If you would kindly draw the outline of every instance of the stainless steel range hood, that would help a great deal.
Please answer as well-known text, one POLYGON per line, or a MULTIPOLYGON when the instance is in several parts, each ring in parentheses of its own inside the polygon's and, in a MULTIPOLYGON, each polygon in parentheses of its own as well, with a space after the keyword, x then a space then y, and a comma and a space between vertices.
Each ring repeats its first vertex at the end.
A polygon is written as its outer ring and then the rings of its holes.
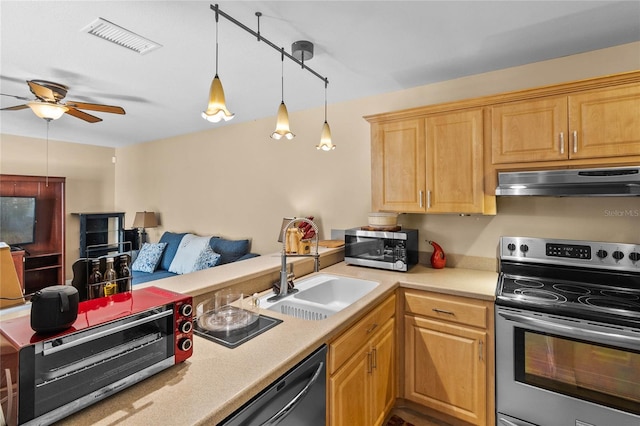
POLYGON ((498 173, 498 186, 496 190, 496 195, 501 196, 577 196, 581 197, 610 196, 640 196, 640 166, 590 169, 576 169, 541 171, 502 172, 498 173))

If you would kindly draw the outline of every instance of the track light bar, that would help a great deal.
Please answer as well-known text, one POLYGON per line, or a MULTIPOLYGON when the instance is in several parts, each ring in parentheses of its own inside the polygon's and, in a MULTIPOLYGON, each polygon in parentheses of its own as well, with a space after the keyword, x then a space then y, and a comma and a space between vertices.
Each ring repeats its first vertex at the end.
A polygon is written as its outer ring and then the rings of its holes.
MULTIPOLYGON (((290 54, 285 51, 284 53, 282 49, 267 39, 261 36, 260 31, 256 32, 251 29, 224 12, 220 10, 218 4, 214 5, 210 5, 210 7, 216 14, 216 19, 218 15, 219 15, 256 37, 258 41, 262 41, 271 47, 279 52, 283 52, 285 56, 301 66, 301 68, 308 71, 328 84, 328 79, 324 77, 309 67, 304 64, 304 60, 300 61, 290 54)), ((261 17, 257 13, 256 16, 261 17)))

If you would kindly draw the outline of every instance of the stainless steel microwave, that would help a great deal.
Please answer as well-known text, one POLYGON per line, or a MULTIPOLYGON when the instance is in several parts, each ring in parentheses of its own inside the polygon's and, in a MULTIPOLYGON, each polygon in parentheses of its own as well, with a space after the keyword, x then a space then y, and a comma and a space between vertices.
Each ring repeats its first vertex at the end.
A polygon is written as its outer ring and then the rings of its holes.
POLYGON ((345 229, 345 263, 355 265, 398 271, 407 271, 414 265, 418 263, 418 229, 406 229, 398 231, 370 231, 359 228, 345 229))

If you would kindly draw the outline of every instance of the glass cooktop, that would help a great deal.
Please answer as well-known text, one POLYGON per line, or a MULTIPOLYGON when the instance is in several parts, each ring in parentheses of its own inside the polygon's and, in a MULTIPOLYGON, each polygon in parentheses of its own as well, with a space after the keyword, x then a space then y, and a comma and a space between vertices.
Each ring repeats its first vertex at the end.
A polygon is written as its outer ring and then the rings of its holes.
POLYGON ((198 326, 197 321, 194 321, 194 334, 206 339, 230 348, 234 348, 274 327, 282 322, 282 320, 270 317, 261 314, 256 322, 244 328, 235 330, 228 332, 216 332, 205 330, 198 326))

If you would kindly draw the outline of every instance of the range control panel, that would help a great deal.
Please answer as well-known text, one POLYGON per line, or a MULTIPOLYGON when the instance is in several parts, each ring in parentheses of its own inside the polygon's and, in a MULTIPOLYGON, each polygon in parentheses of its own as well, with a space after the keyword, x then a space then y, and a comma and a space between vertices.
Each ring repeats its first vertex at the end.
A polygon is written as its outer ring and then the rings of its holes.
POLYGON ((548 239, 528 237, 511 237, 503 236, 500 240, 500 259, 525 262, 554 264, 633 271, 640 271, 640 245, 636 244, 568 240, 548 239))
POLYGON ((563 257, 568 258, 587 259, 591 259, 591 247, 583 245, 564 244, 550 243, 546 243, 546 255, 550 257, 563 257))

